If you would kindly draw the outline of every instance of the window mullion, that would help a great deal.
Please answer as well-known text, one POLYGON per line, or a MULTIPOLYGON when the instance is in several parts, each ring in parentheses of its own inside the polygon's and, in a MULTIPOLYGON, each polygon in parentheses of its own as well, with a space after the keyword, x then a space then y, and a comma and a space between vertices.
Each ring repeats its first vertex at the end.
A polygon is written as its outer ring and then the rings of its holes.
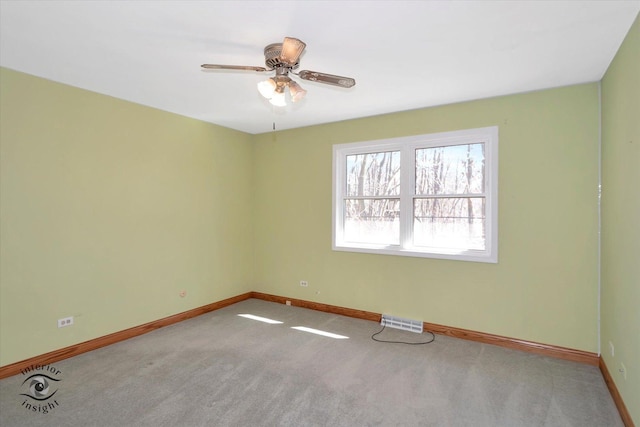
POLYGON ((400 192, 400 244, 401 248, 410 248, 413 244, 413 203, 415 188, 415 150, 410 146, 403 146, 401 153, 401 169, 400 192))

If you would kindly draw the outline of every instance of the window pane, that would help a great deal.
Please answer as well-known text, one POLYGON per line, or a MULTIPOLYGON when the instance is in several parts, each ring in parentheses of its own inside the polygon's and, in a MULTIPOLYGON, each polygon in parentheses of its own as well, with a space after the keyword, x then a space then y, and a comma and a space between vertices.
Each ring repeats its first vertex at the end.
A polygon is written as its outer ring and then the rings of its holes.
POLYGON ((484 194, 484 143, 471 144, 437 147, 416 150, 416 195, 463 194, 484 194))
POLYGON ((422 246, 455 249, 468 249, 485 250, 485 198, 481 197, 474 198, 440 198, 414 199, 414 246, 422 246))
POLYGON ((346 192, 347 196, 395 196, 400 194, 400 151, 391 151, 385 152, 351 155, 346 156, 346 170, 347 168, 346 192))
POLYGON ((348 242, 399 245, 399 207, 400 203, 399 199, 346 199, 345 203, 344 226, 344 239, 348 242))

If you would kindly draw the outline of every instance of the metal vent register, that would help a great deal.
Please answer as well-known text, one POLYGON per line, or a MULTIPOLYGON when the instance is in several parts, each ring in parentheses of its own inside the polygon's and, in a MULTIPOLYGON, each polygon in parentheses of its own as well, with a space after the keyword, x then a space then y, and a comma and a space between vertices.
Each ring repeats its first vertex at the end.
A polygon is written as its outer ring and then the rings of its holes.
POLYGON ((381 320, 381 325, 391 328, 399 329, 412 332, 419 333, 423 332, 423 321, 402 318, 385 314, 383 314, 381 320))

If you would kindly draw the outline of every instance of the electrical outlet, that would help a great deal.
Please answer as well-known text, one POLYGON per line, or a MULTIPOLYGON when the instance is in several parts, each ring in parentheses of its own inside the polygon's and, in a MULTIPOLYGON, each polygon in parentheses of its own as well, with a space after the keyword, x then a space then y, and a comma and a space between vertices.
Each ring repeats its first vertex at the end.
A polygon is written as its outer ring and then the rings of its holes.
POLYGON ((63 318, 58 320, 57 322, 58 328, 60 328, 73 325, 74 321, 73 316, 69 317, 63 318))
POLYGON ((622 374, 625 381, 627 380, 627 371, 625 365, 622 363, 620 363, 619 373, 620 372, 622 374))
POLYGON ((286 300, 286 304, 287 306, 291 306, 291 301, 290 300, 286 300))
POLYGON ((615 354, 614 350, 614 346, 612 342, 610 341, 609 340, 610 355, 613 357, 615 354))
POLYGON ((300 282, 300 286, 304 287, 308 287, 308 281, 304 280, 301 280, 300 282))

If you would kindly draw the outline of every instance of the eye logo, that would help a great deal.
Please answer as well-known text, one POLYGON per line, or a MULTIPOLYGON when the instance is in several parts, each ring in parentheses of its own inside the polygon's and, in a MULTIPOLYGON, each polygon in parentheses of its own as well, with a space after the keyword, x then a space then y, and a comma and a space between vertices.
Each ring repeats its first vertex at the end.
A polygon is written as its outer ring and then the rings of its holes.
POLYGON ((47 400, 57 393, 57 388, 53 391, 49 381, 61 381, 44 374, 34 374, 25 379, 22 384, 24 386, 28 381, 28 393, 21 393, 21 395, 26 396, 34 400, 41 401, 47 400))
POLYGON ((62 372, 52 365, 34 364, 20 370, 25 379, 21 385, 21 389, 19 395, 23 396, 21 406, 32 413, 49 414, 60 405, 56 398, 53 398, 56 394, 58 390, 56 382, 61 381, 60 376, 62 372))

